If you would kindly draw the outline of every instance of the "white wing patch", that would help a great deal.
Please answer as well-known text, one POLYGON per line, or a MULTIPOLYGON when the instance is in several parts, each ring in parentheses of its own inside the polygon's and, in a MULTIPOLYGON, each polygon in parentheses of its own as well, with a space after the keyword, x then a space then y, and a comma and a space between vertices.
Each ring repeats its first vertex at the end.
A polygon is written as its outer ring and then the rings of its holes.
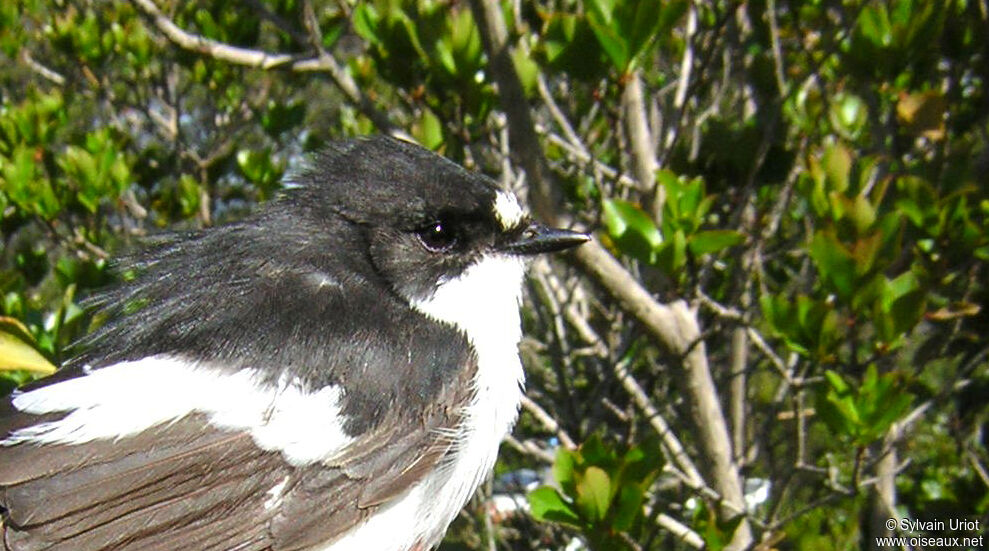
POLYGON ((522 221, 524 214, 522 209, 515 195, 509 192, 501 191, 497 191, 494 207, 494 215, 501 225, 503 230, 507 230, 515 227, 522 221))
POLYGON ((328 386, 314 392, 305 392, 297 382, 286 380, 275 386, 261 384, 258 371, 250 369, 227 372, 172 357, 156 356, 136 361, 124 362, 91 371, 86 375, 27 392, 16 394, 11 402, 19 411, 35 414, 68 412, 63 419, 17 430, 1 442, 0 446, 24 443, 47 444, 79 444, 102 439, 117 439, 137 434, 154 426, 174 421, 194 412, 204 413, 215 428, 248 431, 258 446, 268 451, 280 451, 290 464, 301 465, 330 458, 354 440, 344 432, 339 402, 342 393, 338 387, 328 386))

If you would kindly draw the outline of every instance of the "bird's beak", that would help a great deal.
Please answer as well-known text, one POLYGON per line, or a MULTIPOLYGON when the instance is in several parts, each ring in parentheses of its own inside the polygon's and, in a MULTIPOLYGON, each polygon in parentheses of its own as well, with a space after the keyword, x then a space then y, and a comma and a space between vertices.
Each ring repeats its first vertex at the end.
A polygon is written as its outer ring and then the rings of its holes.
POLYGON ((585 234, 564 229, 552 228, 532 222, 515 239, 504 245, 503 251, 514 254, 527 255, 555 252, 571 248, 587 242, 591 237, 585 234))

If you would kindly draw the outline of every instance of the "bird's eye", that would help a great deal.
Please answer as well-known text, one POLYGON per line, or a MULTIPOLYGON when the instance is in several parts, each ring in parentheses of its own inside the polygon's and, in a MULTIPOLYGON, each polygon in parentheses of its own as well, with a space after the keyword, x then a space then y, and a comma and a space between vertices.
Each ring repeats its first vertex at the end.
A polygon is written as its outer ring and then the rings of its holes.
POLYGON ((417 231, 418 238, 425 248, 433 252, 447 252, 455 246, 458 239, 456 233, 449 224, 440 221, 436 221, 428 225, 417 231))

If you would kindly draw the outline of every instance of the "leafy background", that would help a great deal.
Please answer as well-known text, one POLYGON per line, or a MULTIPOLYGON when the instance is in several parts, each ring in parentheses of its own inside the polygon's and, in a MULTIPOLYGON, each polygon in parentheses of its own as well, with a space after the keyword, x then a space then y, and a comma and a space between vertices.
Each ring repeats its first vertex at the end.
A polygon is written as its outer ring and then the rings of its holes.
POLYGON ((15 0, 0 4, 0 383, 6 391, 57 366, 92 323, 79 301, 112 279, 112 260, 154 232, 221 225, 277 194, 283 177, 328 139, 379 132, 409 137, 518 191, 539 217, 593 231, 597 240, 562 260, 536 262, 528 286, 523 353, 530 379, 520 424, 502 449, 498 474, 533 469, 546 484, 530 492, 485 485, 451 530, 443 549, 721 549, 873 548, 887 518, 989 520, 987 322, 989 123, 989 8, 984 0, 712 0, 423 0, 249 0, 236 4, 211 0, 15 0), (521 508, 513 514, 493 505, 492 494, 514 496, 521 508))

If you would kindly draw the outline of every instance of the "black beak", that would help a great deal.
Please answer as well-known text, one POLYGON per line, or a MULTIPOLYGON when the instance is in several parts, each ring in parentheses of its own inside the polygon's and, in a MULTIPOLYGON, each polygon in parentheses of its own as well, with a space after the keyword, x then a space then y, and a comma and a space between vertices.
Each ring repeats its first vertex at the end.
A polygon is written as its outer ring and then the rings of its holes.
POLYGON ((591 237, 585 234, 564 229, 550 228, 537 223, 530 223, 516 238, 505 244, 502 250, 513 254, 526 255, 555 252, 571 248, 587 242, 591 237))

